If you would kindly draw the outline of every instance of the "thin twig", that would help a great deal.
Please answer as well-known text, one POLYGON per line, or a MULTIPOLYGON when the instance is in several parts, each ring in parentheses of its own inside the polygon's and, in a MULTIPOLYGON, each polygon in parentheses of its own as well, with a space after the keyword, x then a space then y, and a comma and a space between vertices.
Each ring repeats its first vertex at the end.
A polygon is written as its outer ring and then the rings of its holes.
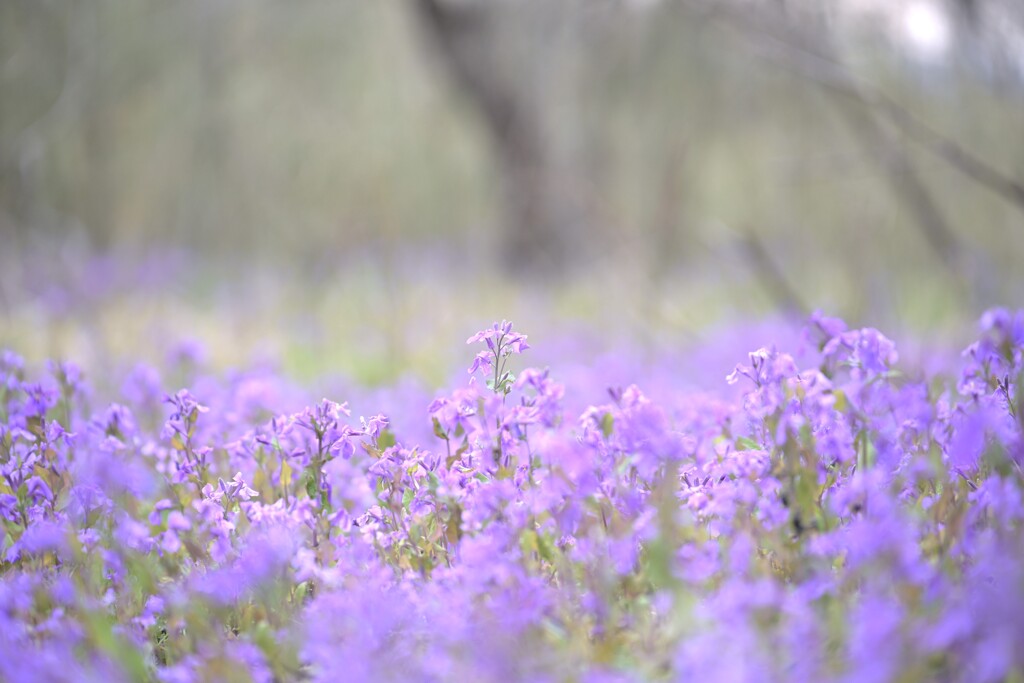
POLYGON ((807 45, 807 36, 794 37, 794 28, 780 21, 772 21, 763 13, 752 17, 749 12, 728 11, 721 3, 715 3, 713 11, 715 16, 722 17, 731 25, 763 39, 753 48, 774 62, 824 86, 850 97, 884 114, 892 124, 925 149, 967 177, 1001 197, 1020 210, 1024 212, 1024 183, 1004 173, 956 141, 944 135, 901 105, 878 87, 867 80, 854 74, 820 45, 807 45), (773 24, 771 31, 767 24, 773 24))
POLYGON ((753 229, 747 228, 742 230, 742 248, 768 291, 784 311, 801 319, 810 314, 810 309, 800 294, 790 283, 762 241, 753 229))

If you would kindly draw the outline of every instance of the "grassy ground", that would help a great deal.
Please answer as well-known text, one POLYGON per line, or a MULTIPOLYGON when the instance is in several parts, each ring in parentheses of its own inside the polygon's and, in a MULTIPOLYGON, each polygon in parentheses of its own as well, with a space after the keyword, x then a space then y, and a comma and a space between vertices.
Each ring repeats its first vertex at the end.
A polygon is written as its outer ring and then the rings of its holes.
MULTIPOLYGON (((183 341, 199 342, 212 368, 234 367, 272 359, 289 375, 305 382, 327 374, 341 374, 368 384, 385 384, 410 373, 434 386, 446 380, 463 358, 457 355, 461 338, 493 320, 510 319, 536 339, 583 338, 591 351, 627 346, 644 348, 655 354, 695 341, 718 327, 769 319, 802 320, 798 314, 783 314, 759 277, 738 263, 733 269, 709 268, 655 280, 635 269, 608 267, 553 283, 515 283, 486 272, 412 259, 384 270, 373 259, 354 260, 320 272, 253 263, 233 265, 169 254, 147 257, 75 257, 67 264, 40 261, 37 267, 6 268, 0 343, 34 359, 71 358, 88 367, 101 368, 113 358, 158 362, 183 341)), ((796 290, 808 306, 848 317, 852 324, 876 326, 897 337, 944 338, 969 332, 980 311, 951 293, 949 280, 941 272, 923 271, 876 305, 864 301, 866 284, 808 269, 796 277, 820 284, 796 290)))

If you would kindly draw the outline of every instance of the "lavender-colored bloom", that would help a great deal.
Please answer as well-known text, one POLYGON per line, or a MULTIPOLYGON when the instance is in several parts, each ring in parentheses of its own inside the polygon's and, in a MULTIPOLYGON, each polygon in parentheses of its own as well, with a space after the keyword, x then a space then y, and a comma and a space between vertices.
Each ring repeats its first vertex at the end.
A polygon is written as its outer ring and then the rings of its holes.
POLYGON ((53 521, 41 520, 28 526, 18 541, 6 550, 6 561, 11 562, 17 562, 25 557, 39 555, 44 553, 53 552, 60 556, 66 556, 68 551, 68 530, 62 525, 53 521))
POLYGON ((1015 399, 1024 315, 998 309, 983 317, 979 337, 955 368, 907 372, 888 337, 816 313, 804 334, 811 353, 766 343, 735 368, 727 385, 716 370, 698 392, 688 371, 669 361, 649 369, 624 353, 581 364, 582 345, 569 345, 547 370, 526 368, 514 378, 506 363, 529 345, 504 321, 469 338, 484 347, 474 377, 439 393, 429 407, 423 391, 344 389, 363 418, 351 425, 348 405, 325 400, 300 410, 305 394, 265 369, 219 377, 182 367, 191 387, 168 397, 169 415, 161 431, 157 370, 134 378, 123 405, 85 401, 102 395, 66 365, 40 380, 11 354, 0 354, 0 533, 5 560, 0 582, 0 677, 215 680, 237 673, 243 680, 488 680, 929 681, 1000 681, 1022 670, 1020 612, 1024 607, 1024 447, 1015 399))
POLYGON ((121 393, 130 403, 144 407, 148 407, 157 403, 162 399, 164 392, 161 383, 161 377, 157 369, 149 365, 139 363, 125 378, 121 386, 121 393))

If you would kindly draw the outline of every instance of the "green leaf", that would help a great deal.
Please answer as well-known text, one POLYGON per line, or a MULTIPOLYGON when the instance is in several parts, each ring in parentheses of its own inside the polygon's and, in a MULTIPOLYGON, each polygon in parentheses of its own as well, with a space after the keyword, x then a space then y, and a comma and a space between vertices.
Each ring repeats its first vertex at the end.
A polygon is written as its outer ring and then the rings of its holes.
POLYGON ((119 663, 130 676, 132 680, 148 680, 148 674, 144 657, 140 651, 115 633, 111 620, 101 613, 87 610, 80 617, 90 640, 97 649, 106 654, 114 661, 119 663))
POLYGON ((408 508, 415 496, 415 492, 410 486, 404 490, 402 500, 402 504, 403 508, 408 509, 408 508))
POLYGON ((525 530, 520 536, 519 541, 520 549, 524 557, 528 557, 538 550, 537 537, 535 532, 531 530, 525 530))
POLYGON ((747 437, 739 437, 736 442, 737 449, 741 451, 750 450, 761 450, 761 446, 755 441, 747 437))
POLYGON ((1019 425, 1024 429, 1024 370, 1016 377, 1012 408, 1016 416, 1019 425))
POLYGON ((287 489, 291 486, 293 470, 287 460, 283 460, 281 464, 280 483, 283 489, 287 489))
POLYGON ((311 500, 316 500, 318 495, 317 484, 317 477, 312 469, 307 469, 304 474, 305 482, 305 489, 308 495, 311 500))
POLYGON ((546 537, 540 533, 534 532, 536 535, 536 542, 539 555, 545 560, 549 562, 554 562, 554 552, 546 537))
POLYGON ((377 446, 380 450, 384 450, 393 446, 396 444, 396 437, 392 431, 385 429, 380 432, 377 441, 377 446))
POLYGON ((605 439, 609 438, 613 432, 614 426, 614 417, 610 411, 603 414, 601 421, 601 430, 605 439))
POLYGON ((845 412, 848 406, 848 400, 844 392, 840 389, 833 392, 835 399, 834 408, 840 412, 845 412))
POLYGON ((877 450, 871 438, 870 432, 866 429, 861 429, 855 437, 854 443, 857 453, 857 461, 858 467, 865 468, 873 466, 875 462, 877 454, 877 450))

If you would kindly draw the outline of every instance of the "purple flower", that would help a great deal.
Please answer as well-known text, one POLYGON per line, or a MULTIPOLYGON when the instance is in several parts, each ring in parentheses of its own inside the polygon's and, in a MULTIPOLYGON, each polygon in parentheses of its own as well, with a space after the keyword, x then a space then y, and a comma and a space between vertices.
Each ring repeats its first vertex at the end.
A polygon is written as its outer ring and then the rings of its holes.
POLYGON ((54 551, 59 555, 66 555, 68 548, 68 532, 64 526, 56 522, 41 520, 29 525, 17 542, 7 549, 6 558, 8 562, 16 562, 27 556, 32 556, 54 551))

